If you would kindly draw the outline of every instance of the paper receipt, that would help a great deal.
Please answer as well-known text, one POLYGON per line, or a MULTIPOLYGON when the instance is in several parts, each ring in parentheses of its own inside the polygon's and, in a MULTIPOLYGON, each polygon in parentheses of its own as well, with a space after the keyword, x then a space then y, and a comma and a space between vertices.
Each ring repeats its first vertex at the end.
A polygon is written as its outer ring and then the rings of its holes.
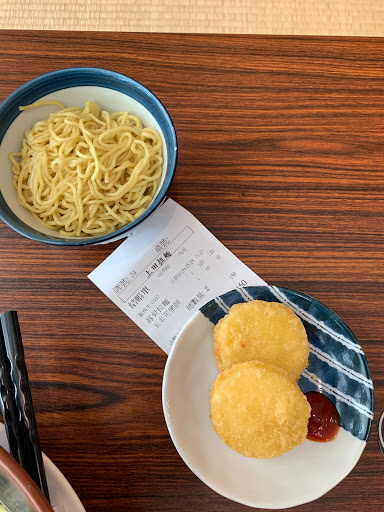
POLYGON ((180 330, 194 313, 202 306, 215 297, 237 287, 252 285, 263 285, 267 284, 233 254, 189 212, 170 198, 148 218, 131 231, 127 239, 101 264, 88 277, 150 337, 168 354, 180 330))

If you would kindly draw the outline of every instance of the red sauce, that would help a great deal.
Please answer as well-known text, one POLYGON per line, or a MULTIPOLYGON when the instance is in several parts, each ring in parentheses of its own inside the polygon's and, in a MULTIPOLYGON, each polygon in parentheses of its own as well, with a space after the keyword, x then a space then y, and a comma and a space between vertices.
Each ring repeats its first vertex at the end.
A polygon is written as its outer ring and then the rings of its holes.
POLYGON ((335 406, 328 397, 318 392, 307 392, 306 395, 307 399, 311 406, 311 414, 308 425, 308 432, 307 437, 309 440, 321 442, 327 442, 333 440, 337 435, 340 423, 340 416, 335 406))

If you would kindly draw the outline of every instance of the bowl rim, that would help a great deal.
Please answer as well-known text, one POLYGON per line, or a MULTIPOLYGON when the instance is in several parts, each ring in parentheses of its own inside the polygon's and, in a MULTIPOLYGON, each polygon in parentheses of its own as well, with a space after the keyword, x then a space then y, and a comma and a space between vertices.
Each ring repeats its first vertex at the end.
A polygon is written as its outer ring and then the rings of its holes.
POLYGON ((93 86, 112 89, 126 94, 124 87, 130 85, 137 94, 144 95, 161 113, 168 128, 171 141, 170 147, 173 151, 168 157, 169 173, 166 177, 160 190, 154 200, 138 219, 108 234, 78 239, 62 238, 44 234, 31 227, 27 226, 20 220, 15 221, 15 215, 4 199, 0 190, 0 218, 9 226, 20 234, 32 240, 58 246, 75 246, 94 245, 113 241, 123 237, 129 231, 146 219, 164 201, 175 174, 178 156, 178 144, 174 124, 166 108, 155 94, 140 82, 128 76, 118 72, 102 68, 90 67, 70 67, 56 70, 42 74, 24 83, 10 94, 0 105, 0 119, 5 117, 6 123, 0 123, 0 145, 6 133, 13 122, 20 113, 18 109, 19 105, 28 103, 21 101, 28 94, 29 103, 33 102, 48 94, 67 88, 82 86, 93 86))
POLYGON ((0 468, 20 491, 24 496, 36 512, 53 512, 53 510, 49 503, 36 484, 28 474, 6 450, 0 446, 0 468))

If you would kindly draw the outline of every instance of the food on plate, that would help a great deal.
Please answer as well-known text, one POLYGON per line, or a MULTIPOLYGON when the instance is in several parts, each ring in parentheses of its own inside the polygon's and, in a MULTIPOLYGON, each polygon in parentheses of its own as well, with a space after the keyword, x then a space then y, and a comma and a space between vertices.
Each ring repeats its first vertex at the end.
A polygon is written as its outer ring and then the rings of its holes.
POLYGON ((216 431, 225 444, 237 452, 245 456, 263 459, 282 455, 306 440, 308 420, 310 416, 311 408, 305 396, 287 372, 275 366, 257 361, 249 361, 236 364, 220 373, 212 385, 210 398, 211 408, 211 419, 216 431))
POLYGON ((10 154, 15 186, 19 203, 26 208, 46 227, 74 237, 105 234, 113 231, 133 221, 143 213, 153 200, 160 184, 163 169, 162 142, 161 136, 155 129, 145 127, 140 118, 127 112, 108 113, 100 110, 94 102, 88 101, 84 107, 65 108, 60 102, 42 101, 19 109, 24 110, 46 104, 56 104, 61 108, 49 115, 48 119, 39 122, 26 131, 20 152, 10 154))
POLYGON ((287 306, 280 303, 255 300, 250 302, 235 304, 231 307, 229 313, 216 324, 214 332, 214 354, 216 358, 218 370, 222 371, 237 363, 256 359, 262 362, 273 364, 284 369, 297 381, 303 371, 308 364, 309 348, 308 340, 305 328, 299 317, 287 306))

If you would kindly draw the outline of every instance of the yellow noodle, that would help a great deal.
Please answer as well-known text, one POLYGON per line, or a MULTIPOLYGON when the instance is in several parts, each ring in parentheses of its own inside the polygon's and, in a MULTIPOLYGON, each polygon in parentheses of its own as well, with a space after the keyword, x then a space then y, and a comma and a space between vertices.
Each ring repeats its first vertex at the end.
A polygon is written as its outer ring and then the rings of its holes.
POLYGON ((16 189, 19 203, 30 211, 33 216, 45 226, 68 236, 85 236, 109 233, 131 222, 141 215, 153 200, 161 180, 163 163, 162 150, 162 139, 156 130, 144 127, 141 119, 127 112, 117 112, 110 114, 105 111, 100 112, 98 106, 89 100, 83 108, 66 108, 58 101, 39 101, 19 109, 25 110, 44 105, 58 105, 61 109, 51 114, 47 120, 36 123, 32 129, 26 131, 21 151, 9 155, 14 175, 13 185, 16 189))
POLYGON ((37 101, 29 105, 24 106, 20 106, 19 109, 20 110, 22 111, 32 109, 40 106, 49 105, 56 105, 64 109, 64 105, 60 102, 55 100, 46 100, 42 101, 37 101))

